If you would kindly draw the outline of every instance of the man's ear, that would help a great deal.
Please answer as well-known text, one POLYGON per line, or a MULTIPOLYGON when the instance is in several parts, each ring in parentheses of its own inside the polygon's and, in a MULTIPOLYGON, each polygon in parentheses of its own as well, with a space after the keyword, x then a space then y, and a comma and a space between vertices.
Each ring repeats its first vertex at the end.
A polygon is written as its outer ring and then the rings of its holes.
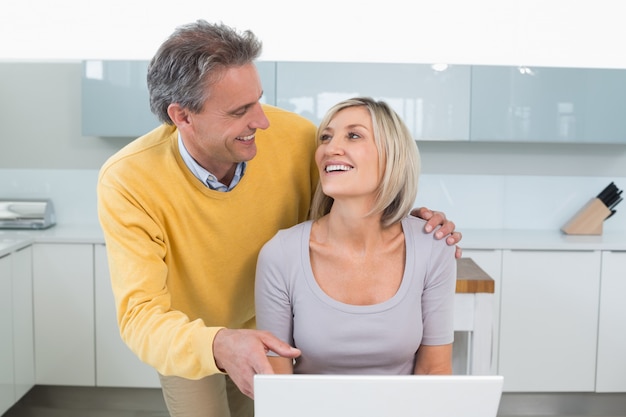
POLYGON ((179 127, 186 125, 190 123, 189 111, 181 106, 177 103, 173 103, 168 106, 167 112, 169 116, 175 125, 179 127))

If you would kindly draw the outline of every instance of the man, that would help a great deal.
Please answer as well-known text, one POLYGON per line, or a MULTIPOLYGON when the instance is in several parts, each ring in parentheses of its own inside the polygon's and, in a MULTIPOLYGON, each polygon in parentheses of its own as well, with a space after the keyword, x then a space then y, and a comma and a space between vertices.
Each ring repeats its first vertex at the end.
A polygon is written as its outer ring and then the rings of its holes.
MULTIPOLYGON (((255 330, 254 277, 258 251, 278 231, 305 220, 318 178, 313 158, 315 149, 315 126, 304 118, 280 109, 259 104, 263 89, 254 63, 261 51, 261 42, 250 32, 239 33, 224 25, 200 21, 178 28, 160 47, 147 69, 151 108, 164 124, 126 146, 108 160, 101 169, 98 186, 98 214, 105 236, 120 330, 123 340, 140 358, 159 372, 166 402, 171 416, 252 416, 253 374, 273 372, 265 354, 269 350, 291 359, 300 353, 268 333, 255 330)), ((436 232, 447 238, 449 244, 456 244, 461 237, 443 215, 422 208, 422 217, 430 217, 429 227, 443 226, 436 232)))

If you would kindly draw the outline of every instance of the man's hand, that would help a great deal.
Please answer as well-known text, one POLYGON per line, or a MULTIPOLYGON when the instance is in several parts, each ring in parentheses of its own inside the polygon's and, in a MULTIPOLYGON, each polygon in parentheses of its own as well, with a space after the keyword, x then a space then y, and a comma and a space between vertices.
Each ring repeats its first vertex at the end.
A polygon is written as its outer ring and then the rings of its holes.
POLYGON ((213 351, 216 365, 227 373, 240 390, 250 398, 254 398, 253 387, 253 378, 255 374, 274 374, 273 369, 267 358, 266 353, 270 350, 281 356, 289 358, 299 357, 301 352, 285 343, 266 331, 222 329, 216 334, 213 344, 213 351))
MULTIPOLYGON (((448 220, 443 212, 433 211, 425 207, 422 207, 411 210, 411 215, 421 218, 427 221, 425 227, 425 231, 429 233, 441 226, 435 233, 435 239, 441 239, 447 236, 446 241, 447 245, 456 245, 462 238, 462 234, 455 231, 455 226, 454 222, 448 220)), ((455 255, 457 259, 462 257, 462 250, 457 244, 455 255)))

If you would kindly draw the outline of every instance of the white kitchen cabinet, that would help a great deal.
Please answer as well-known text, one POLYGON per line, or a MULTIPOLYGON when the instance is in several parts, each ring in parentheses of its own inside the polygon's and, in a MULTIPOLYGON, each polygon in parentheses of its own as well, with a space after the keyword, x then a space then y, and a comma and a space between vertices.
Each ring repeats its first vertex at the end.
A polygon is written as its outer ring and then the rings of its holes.
POLYGON ((504 376, 504 390, 510 392, 590 392, 595 391, 596 349, 598 323, 601 251, 548 251, 504 250, 503 255, 500 324, 499 373, 504 376))
POLYGON ((31 247, 29 246, 6 255, 0 258, 0 415, 13 405, 29 390, 34 386, 34 355, 32 301, 32 266, 31 247))
POLYGON ((446 140, 465 141, 469 140, 470 122, 470 97, 471 67, 467 65, 457 65, 441 66, 425 64, 330 62, 277 62, 276 67, 276 98, 278 106, 295 112, 309 119, 317 125, 330 107, 342 100, 357 96, 367 96, 386 101, 402 118, 415 140, 446 140), (380 83, 374 80, 385 80, 380 83))
MULTIPOLYGON (((149 95, 146 79, 149 60, 87 60, 82 62, 81 91, 81 121, 82 135, 87 136, 120 137, 138 137, 157 127, 161 123, 155 115, 150 110, 149 95)), ((263 96, 260 102, 275 105, 276 100, 275 96, 276 84, 275 69, 276 63, 269 61, 264 62, 260 61, 256 63, 263 87, 263 96)))
POLYGON ((498 348, 499 332, 500 300, 501 275, 502 263, 502 250, 469 250, 463 249, 463 257, 470 258, 494 280, 493 308, 492 317, 493 328, 492 359, 492 365, 491 374, 497 374, 498 366, 498 348))
POLYGON ((626 392, 626 304, 623 299, 626 292, 626 251, 604 251, 602 255, 602 265, 598 346, 596 392, 626 392))
POLYGON ((615 69, 585 68, 559 68, 474 65, 472 69, 471 86, 471 141, 482 141, 585 143, 626 143, 626 125, 623 121, 623 115, 626 110, 626 71, 615 69))
POLYGON ((12 302, 12 288, 11 255, 6 255, 0 258, 0 415, 13 405, 15 400, 13 360, 13 325, 12 302))
POLYGON ((13 318, 14 326, 13 330, 14 342, 14 368, 15 400, 17 401, 35 385, 34 333, 33 304, 32 250, 32 246, 28 246, 12 253, 13 297, 13 318))
POLYGON ((120 336, 116 318, 116 311, 111 287, 109 271, 105 246, 100 244, 95 246, 95 290, 96 296, 95 301, 96 349, 96 386, 121 387, 160 387, 159 379, 156 370, 140 361, 132 351, 125 345, 120 336))
POLYGON ((33 278, 35 341, 36 384, 47 385, 95 386, 94 301, 93 244, 36 243, 33 248, 33 278))

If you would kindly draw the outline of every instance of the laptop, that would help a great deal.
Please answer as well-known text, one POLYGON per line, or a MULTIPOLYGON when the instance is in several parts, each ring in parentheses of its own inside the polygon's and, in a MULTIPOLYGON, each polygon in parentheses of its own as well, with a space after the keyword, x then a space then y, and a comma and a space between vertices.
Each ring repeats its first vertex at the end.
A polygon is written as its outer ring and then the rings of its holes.
POLYGON ((503 376, 451 375, 440 376, 408 375, 401 376, 379 375, 254 375, 255 417, 456 417, 496 417, 503 388, 503 376))

